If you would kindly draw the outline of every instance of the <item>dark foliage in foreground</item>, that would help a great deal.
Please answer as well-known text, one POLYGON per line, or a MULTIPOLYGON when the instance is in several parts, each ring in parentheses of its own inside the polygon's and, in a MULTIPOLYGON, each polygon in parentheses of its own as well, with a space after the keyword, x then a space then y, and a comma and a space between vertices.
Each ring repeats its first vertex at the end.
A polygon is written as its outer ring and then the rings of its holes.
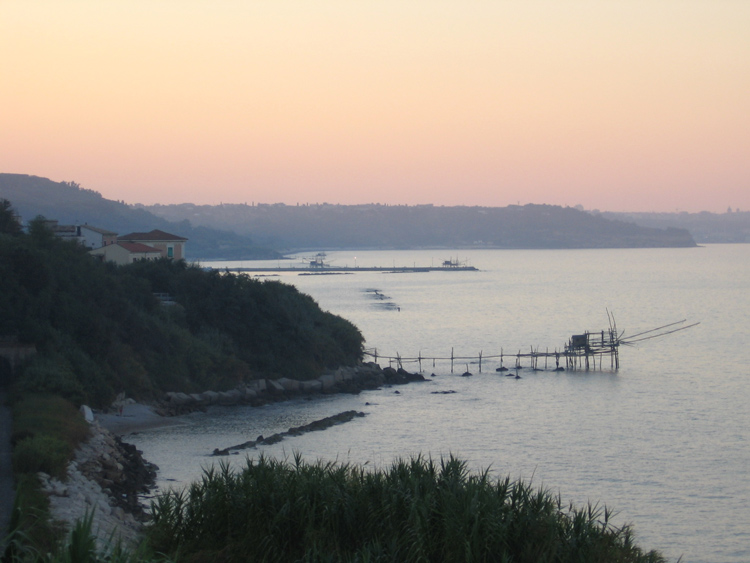
POLYGON ((535 491, 528 485, 507 479, 493 480, 487 472, 471 475, 463 462, 452 457, 439 463, 422 457, 396 461, 387 471, 365 471, 362 467, 329 463, 305 464, 298 456, 292 464, 261 458, 256 462, 248 461, 244 470, 232 473, 227 466, 205 472, 203 479, 182 492, 171 492, 159 497, 153 506, 154 521, 149 536, 153 549, 169 554, 182 561, 393 561, 580 562, 660 562, 665 560, 656 552, 645 553, 635 545, 629 527, 613 527, 608 509, 563 507, 559 498, 544 490, 535 491))
POLYGON ((16 376, 20 391, 58 394, 75 402, 104 406, 121 390, 137 397, 148 397, 164 391, 226 390, 252 378, 288 376, 300 379, 316 377, 326 368, 354 364, 361 358, 362 335, 350 322, 321 310, 313 299, 288 285, 205 270, 184 263, 166 260, 138 263, 121 267, 95 260, 82 246, 56 238, 39 220, 32 223, 29 234, 0 232, 0 339, 35 346, 38 353, 16 376), (153 293, 169 293, 177 304, 163 305, 153 293))

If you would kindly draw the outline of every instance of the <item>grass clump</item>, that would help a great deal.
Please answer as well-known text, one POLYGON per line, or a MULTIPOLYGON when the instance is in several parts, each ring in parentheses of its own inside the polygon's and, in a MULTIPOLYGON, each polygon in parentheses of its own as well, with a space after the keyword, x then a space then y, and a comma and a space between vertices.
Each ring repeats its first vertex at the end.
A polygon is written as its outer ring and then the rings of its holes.
POLYGON ((65 477, 67 466, 76 447, 87 437, 89 430, 88 425, 73 404, 59 396, 31 394, 25 396, 13 404, 13 466, 16 474, 32 474, 41 471, 61 479, 65 477))
POLYGON ((7 546, 4 553, 0 553, 0 562, 5 563, 137 563, 141 562, 168 563, 172 560, 161 555, 150 552, 147 545, 143 544, 135 550, 129 550, 124 548, 121 543, 110 540, 103 545, 98 545, 93 529, 93 511, 77 521, 65 540, 55 545, 50 549, 42 549, 31 544, 22 533, 15 531, 7 541, 7 546))
POLYGON ((12 462, 16 484, 16 495, 11 524, 12 536, 7 540, 8 552, 2 561, 40 560, 29 554, 54 552, 63 533, 50 519, 48 497, 42 492, 37 474, 41 471, 60 479, 65 479, 68 464, 76 448, 88 435, 88 425, 73 404, 59 396, 30 394, 16 398, 12 405, 13 426, 11 438, 13 447, 12 462))
POLYGON ((72 451, 69 444, 57 438, 47 435, 36 435, 25 438, 16 444, 12 456, 13 468, 14 472, 31 474, 39 472, 44 472, 61 480, 65 477, 67 464, 70 459, 72 451))
POLYGON ((183 491, 167 493, 156 500, 152 507, 154 521, 148 533, 152 548, 184 561, 418 561, 609 562, 664 562, 658 552, 644 552, 634 544, 630 527, 613 527, 608 509, 564 507, 558 497, 509 478, 494 480, 487 471, 472 475, 464 462, 451 456, 438 462, 421 456, 395 462, 388 470, 368 471, 355 465, 327 463, 307 464, 297 455, 292 464, 262 457, 235 473, 225 465, 206 471, 202 479, 183 491))

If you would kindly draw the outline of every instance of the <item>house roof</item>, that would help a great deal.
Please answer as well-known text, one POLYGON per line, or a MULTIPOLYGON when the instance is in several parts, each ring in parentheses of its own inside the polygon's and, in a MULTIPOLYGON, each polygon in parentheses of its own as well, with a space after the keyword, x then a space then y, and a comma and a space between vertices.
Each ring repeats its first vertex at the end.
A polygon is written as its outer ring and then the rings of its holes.
POLYGON ((118 237, 118 240, 125 241, 162 242, 183 242, 189 239, 175 235, 156 229, 146 233, 134 232, 118 237))
POLYGON ((82 227, 80 228, 85 228, 89 230, 105 236, 116 236, 117 234, 118 233, 114 232, 104 229, 92 226, 92 225, 85 224, 80 226, 82 227))
POLYGON ((150 246, 140 243, 135 243, 118 241, 116 245, 123 247, 131 253, 157 253, 161 254, 160 250, 150 246))

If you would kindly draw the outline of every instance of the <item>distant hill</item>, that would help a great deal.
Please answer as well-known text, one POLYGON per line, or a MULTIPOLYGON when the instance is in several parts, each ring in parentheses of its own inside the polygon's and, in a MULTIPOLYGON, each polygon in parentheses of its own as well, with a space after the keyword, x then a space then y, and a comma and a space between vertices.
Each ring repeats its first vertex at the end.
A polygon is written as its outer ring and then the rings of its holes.
POLYGON ((241 234, 204 226, 195 226, 184 218, 177 221, 171 221, 153 214, 146 209, 133 207, 122 202, 105 199, 96 191, 83 188, 72 182, 55 182, 46 178, 28 175, 0 173, 0 198, 8 199, 25 223, 39 215, 58 220, 62 224, 88 224, 124 234, 135 231, 148 231, 159 229, 189 238, 186 249, 189 260, 212 258, 238 259, 275 258, 279 256, 275 251, 259 248, 247 234, 241 234))
POLYGON ((691 247, 697 245, 687 230, 676 228, 649 228, 584 212, 574 208, 545 205, 510 206, 501 208, 479 207, 446 207, 427 205, 410 206, 364 205, 317 205, 289 206, 282 204, 264 205, 223 204, 216 206, 182 204, 178 205, 155 205, 142 208, 171 221, 189 220, 194 224, 209 227, 221 226, 252 237, 261 244, 283 249, 386 248, 549 248, 691 247))
POLYGON ((673 213, 660 213, 632 212, 628 213, 602 212, 603 217, 611 219, 633 222, 643 226, 664 229, 672 227, 677 228, 687 229, 698 243, 750 243, 750 212, 737 210, 724 213, 712 213, 708 212, 690 213, 685 212, 673 213))

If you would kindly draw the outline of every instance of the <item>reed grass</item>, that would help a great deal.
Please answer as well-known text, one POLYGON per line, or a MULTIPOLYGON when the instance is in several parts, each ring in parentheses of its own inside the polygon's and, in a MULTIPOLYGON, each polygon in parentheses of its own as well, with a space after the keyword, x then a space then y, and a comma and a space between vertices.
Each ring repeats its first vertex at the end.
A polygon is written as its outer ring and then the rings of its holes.
POLYGON ((492 478, 489 472, 469 473, 466 463, 452 456, 438 461, 422 456, 396 460, 388 469, 369 471, 357 465, 322 462, 308 464, 297 455, 289 462, 260 457, 257 461, 248 460, 241 470, 232 472, 226 464, 205 471, 202 479, 182 491, 170 492, 157 498, 152 507, 154 520, 148 532, 151 547, 183 561, 382 561, 573 562, 660 562, 665 560, 656 552, 645 552, 635 545, 630 526, 612 526, 610 509, 591 505, 581 508, 563 505, 559 497, 520 481, 492 478))
POLYGON ((15 528, 4 542, 5 546, 4 552, 0 553, 0 562, 6 563, 171 563, 173 560, 161 554, 155 554, 145 542, 135 549, 131 550, 124 548, 121 542, 111 537, 102 545, 98 545, 94 530, 94 512, 87 512, 83 518, 78 520, 68 534, 64 542, 58 543, 50 549, 42 549, 28 538, 25 533, 15 528))

